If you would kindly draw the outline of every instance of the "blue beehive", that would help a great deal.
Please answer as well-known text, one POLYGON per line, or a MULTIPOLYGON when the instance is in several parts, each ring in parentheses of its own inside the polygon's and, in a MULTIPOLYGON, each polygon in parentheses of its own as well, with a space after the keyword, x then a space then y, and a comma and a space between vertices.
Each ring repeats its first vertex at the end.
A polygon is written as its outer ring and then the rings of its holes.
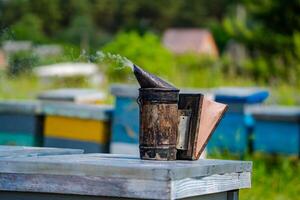
POLYGON ((215 100, 218 102, 225 103, 229 105, 229 109, 226 113, 224 117, 217 128, 208 144, 208 148, 209 152, 216 150, 227 150, 233 153, 243 153, 247 150, 248 144, 249 135, 249 131, 253 126, 253 121, 251 117, 245 113, 245 109, 247 105, 252 104, 257 104, 263 102, 268 96, 268 91, 263 89, 255 88, 220 88, 215 90, 215 100))
POLYGON ((42 144, 43 117, 43 116, 39 114, 39 108, 40 104, 35 101, 14 101, 1 101, 0 104, 0 145, 11 145, 34 146, 41 146, 42 144))
POLYGON ((279 154, 299 155, 300 151, 300 107, 294 107, 272 106, 261 106, 250 109, 255 120, 254 133, 254 151, 270 153, 279 154))
POLYGON ((115 104, 115 108, 112 123, 112 136, 110 146, 110 153, 118 153, 133 154, 138 155, 139 151, 139 108, 137 103, 138 91, 138 86, 130 85, 113 85, 111 88, 111 93, 116 97, 115 104))

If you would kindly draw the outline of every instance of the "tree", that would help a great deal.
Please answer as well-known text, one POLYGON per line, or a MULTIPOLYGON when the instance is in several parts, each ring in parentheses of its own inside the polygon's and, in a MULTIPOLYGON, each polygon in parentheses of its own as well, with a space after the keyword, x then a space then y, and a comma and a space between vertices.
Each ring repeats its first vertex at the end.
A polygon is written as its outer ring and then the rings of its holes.
POLYGON ((36 42, 40 42, 45 40, 45 37, 43 33, 42 26, 42 22, 38 16, 31 14, 27 14, 17 22, 11 26, 15 39, 20 40, 30 40, 36 42))

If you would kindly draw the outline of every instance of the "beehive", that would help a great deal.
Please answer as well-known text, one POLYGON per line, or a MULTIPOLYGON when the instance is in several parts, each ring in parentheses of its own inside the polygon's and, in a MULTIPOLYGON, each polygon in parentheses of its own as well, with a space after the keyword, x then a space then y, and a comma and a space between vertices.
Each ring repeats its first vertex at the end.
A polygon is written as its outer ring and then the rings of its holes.
POLYGON ((296 155, 300 155, 300 107, 294 107, 276 106, 261 106, 253 108, 250 111, 255 119, 254 134, 254 141, 253 145, 254 151, 261 152, 276 154, 296 155))
POLYGON ((215 90, 215 101, 227 104, 229 108, 224 117, 220 123, 211 139, 208 144, 208 151, 211 152, 215 150, 227 150, 233 153, 243 153, 247 150, 250 136, 250 132, 253 127, 253 121, 251 115, 246 114, 245 110, 248 105, 259 104, 263 102, 268 96, 268 91, 264 89, 260 88, 242 87, 231 88, 220 88, 215 90))
POLYGON ((105 105, 81 105, 70 103, 48 103, 42 103, 42 111, 45 115, 44 142, 44 146, 49 147, 77 148, 82 149, 86 152, 90 153, 95 152, 108 152, 110 136, 110 123, 112 111, 112 107, 105 105))
POLYGON ((1 101, 0 104, 0 145, 11 145, 34 146, 41 146, 42 144, 43 117, 39 112, 39 103, 34 101, 1 101))
POLYGON ((139 108, 136 100, 138 96, 138 86, 128 85, 113 85, 111 88, 111 93, 116 97, 115 102, 115 107, 114 116, 112 122, 112 135, 110 147, 110 153, 121 153, 137 155, 139 154, 139 108))

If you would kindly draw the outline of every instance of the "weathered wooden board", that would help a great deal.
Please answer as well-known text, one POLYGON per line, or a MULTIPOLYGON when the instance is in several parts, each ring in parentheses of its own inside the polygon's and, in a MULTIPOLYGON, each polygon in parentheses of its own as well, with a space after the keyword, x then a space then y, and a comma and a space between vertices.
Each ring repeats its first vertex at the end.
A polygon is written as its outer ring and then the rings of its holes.
POLYGON ((69 149, 49 148, 32 147, 16 146, 10 146, 0 145, 0 160, 3 159, 12 158, 29 157, 40 156, 55 155, 59 155, 78 154, 82 154, 83 152, 83 150, 79 149, 69 149))
POLYGON ((83 174, 93 176, 98 176, 121 177, 162 180, 180 179, 188 177, 205 176, 216 174, 220 174, 237 172, 250 172, 252 168, 252 163, 245 161, 234 161, 212 160, 199 159, 198 161, 152 161, 142 160, 137 157, 114 154, 84 154, 80 155, 73 155, 51 156, 36 158, 31 158, 11 159, 9 163, 4 163, 0 162, 0 171, 9 173, 18 171, 18 173, 33 173, 38 171, 40 173, 66 175, 83 174), (39 166, 35 164, 39 162, 39 166))
POLYGON ((100 144, 96 142, 92 142, 82 141, 71 139, 67 139, 52 137, 46 137, 43 142, 45 147, 67 148, 83 149, 85 153, 89 153, 102 152, 102 153, 109 152, 109 143, 100 144))
POLYGON ((250 172, 245 172, 241 173, 236 173, 220 175, 213 175, 205 177, 197 177, 190 179, 189 178, 178 181, 160 181, 144 179, 111 178, 95 176, 71 176, 51 175, 29 174, 4 174, 0 173, 0 179, 2 183, 0 183, 1 190, 10 191, 43 192, 47 193, 70 194, 117 197, 139 198, 156 199, 177 199, 182 198, 216 193, 250 187, 250 172), (9 182, 11 184, 4 184, 9 182))
POLYGON ((251 181, 250 177, 253 163, 242 161, 204 160, 192 161, 157 161, 141 160, 137 157, 120 155, 104 154, 85 154, 81 155, 70 155, 52 156, 0 160, 0 191, 38 192, 61 194, 70 194, 100 196, 136 198, 161 199, 174 199, 199 195, 203 195, 247 188, 251 186, 251 181))

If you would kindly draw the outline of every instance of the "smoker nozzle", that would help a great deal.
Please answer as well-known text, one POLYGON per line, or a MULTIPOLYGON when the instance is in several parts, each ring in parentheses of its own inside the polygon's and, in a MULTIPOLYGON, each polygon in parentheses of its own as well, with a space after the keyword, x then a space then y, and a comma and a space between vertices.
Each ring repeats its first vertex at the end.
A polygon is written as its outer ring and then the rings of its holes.
POLYGON ((153 75, 148 72, 147 72, 136 65, 134 65, 134 69, 133 70, 136 78, 139 83, 141 88, 159 88, 174 89, 178 89, 176 88, 167 82, 163 80, 158 77, 153 75))

